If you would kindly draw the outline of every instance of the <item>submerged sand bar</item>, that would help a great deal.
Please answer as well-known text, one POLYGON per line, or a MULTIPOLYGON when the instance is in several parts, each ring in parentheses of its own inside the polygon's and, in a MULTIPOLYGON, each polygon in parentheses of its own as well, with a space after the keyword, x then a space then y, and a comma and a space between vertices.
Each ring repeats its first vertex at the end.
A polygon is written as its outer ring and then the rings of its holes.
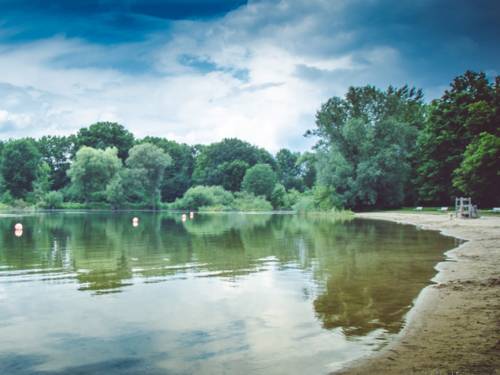
POLYGON ((437 265, 438 273, 434 280, 436 284, 428 286, 421 292, 408 316, 407 324, 395 340, 381 351, 361 361, 357 361, 338 373, 345 374, 413 374, 417 373, 434 374, 500 374, 500 217, 483 217, 479 219, 458 219, 445 215, 413 213, 382 212, 355 214, 361 218, 387 220, 416 225, 424 229, 438 230, 447 235, 466 240, 463 244, 447 253, 448 260, 437 265))

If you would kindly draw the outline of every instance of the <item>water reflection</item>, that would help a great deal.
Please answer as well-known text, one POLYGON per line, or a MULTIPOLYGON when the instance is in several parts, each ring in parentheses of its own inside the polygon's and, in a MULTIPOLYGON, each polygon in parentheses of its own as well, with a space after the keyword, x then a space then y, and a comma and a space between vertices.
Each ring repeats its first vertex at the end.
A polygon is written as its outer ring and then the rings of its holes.
MULTIPOLYGON (((332 354, 327 355, 321 343, 333 343, 338 356, 345 360, 359 349, 349 348, 349 355, 342 353, 339 336, 325 338, 323 332, 342 333, 342 337, 367 338, 375 332, 394 333, 400 331, 404 315, 414 299, 435 273, 433 267, 442 257, 443 250, 453 247, 454 242, 433 232, 416 230, 412 227, 368 220, 336 221, 323 217, 304 217, 289 215, 197 214, 188 220, 179 214, 143 213, 40 214, 22 217, 25 232, 18 238, 12 232, 14 223, 20 221, 19 217, 0 218, 0 287, 6 290, 14 285, 29 285, 34 294, 29 297, 37 301, 39 288, 70 309, 84 294, 99 295, 100 303, 93 303, 95 318, 110 324, 106 308, 106 296, 114 296, 129 309, 156 301, 173 301, 182 312, 169 318, 171 336, 177 336, 183 320, 193 325, 195 320, 189 320, 189 314, 201 314, 201 320, 209 324, 205 314, 219 314, 226 317, 223 329, 217 318, 211 335, 218 336, 227 331, 236 338, 230 346, 238 349, 233 355, 240 370, 246 366, 239 358, 252 352, 259 364, 264 354, 255 354, 255 342, 273 342, 268 336, 255 336, 257 332, 271 332, 277 341, 272 352, 289 342, 286 351, 292 351, 298 336, 303 344, 314 337, 316 348, 307 359, 316 362, 321 353, 331 362, 332 354), (55 285, 66 285, 64 297, 50 295, 55 285), (231 320, 238 328, 227 328, 231 320), (315 329, 315 321, 321 324, 315 329)), ((150 329, 155 315, 144 316, 138 312, 126 318, 141 325, 140 332, 150 329)), ((162 333, 162 327, 149 334, 157 338, 162 349, 174 345, 162 333)), ((275 353, 270 357, 265 355, 265 361, 278 363, 284 353, 275 353)), ((207 364, 206 351, 193 362, 207 364)), ((228 354, 216 355, 218 366, 228 354)), ((166 317, 172 304, 162 310, 166 317)), ((2 334, 2 316, 0 312, 0 334, 2 334)), ((197 335, 189 346, 201 339, 197 335)), ((122 317, 129 313, 119 310, 122 317)), ((176 345, 171 350, 180 350, 176 345)))

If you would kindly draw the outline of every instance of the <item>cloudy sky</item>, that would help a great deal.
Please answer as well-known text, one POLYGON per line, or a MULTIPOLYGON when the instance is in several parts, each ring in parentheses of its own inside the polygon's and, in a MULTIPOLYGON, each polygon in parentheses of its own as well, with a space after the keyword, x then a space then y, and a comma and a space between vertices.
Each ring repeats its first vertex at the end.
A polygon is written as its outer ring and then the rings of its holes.
POLYGON ((438 96, 454 77, 469 69, 485 71, 490 77, 500 73, 500 3, 496 0, 257 0, 72 0, 0 0, 0 139, 49 134, 69 134, 96 121, 118 121, 139 137, 150 135, 161 136, 191 144, 217 141, 225 137, 238 137, 273 151, 285 146, 299 151, 309 147, 311 141, 303 138, 303 133, 314 125, 314 113, 329 97, 343 94, 348 86, 370 84, 380 86, 408 84, 423 88, 428 100, 438 96))

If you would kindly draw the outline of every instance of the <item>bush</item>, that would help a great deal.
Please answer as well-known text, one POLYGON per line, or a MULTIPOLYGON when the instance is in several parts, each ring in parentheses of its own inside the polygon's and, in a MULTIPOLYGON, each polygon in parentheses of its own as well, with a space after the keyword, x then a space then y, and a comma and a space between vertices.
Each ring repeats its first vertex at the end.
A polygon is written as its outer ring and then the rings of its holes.
POLYGON ((277 183, 279 184, 276 184, 271 195, 271 197, 270 201, 274 209, 286 209, 290 208, 290 206, 287 194, 285 187, 281 184, 277 183))
POLYGON ((41 207, 49 209, 53 209, 62 208, 63 204, 63 195, 61 192, 55 191, 51 191, 46 194, 45 195, 41 203, 41 207))
POLYGON ((228 206, 230 207, 234 199, 233 195, 219 186, 196 186, 188 189, 182 198, 176 200, 171 206, 171 208, 184 210, 188 209, 197 210, 201 207, 218 206, 228 206))
POLYGON ((2 195, 0 199, 2 203, 9 206, 13 205, 14 201, 14 199, 10 192, 9 191, 5 191, 2 195))
POLYGON ((271 211, 273 208, 270 202, 264 198, 260 196, 256 196, 252 194, 244 192, 235 193, 235 198, 233 204, 233 209, 239 211, 271 211))
POLYGON ((303 196, 299 198, 297 202, 292 206, 293 210, 299 212, 305 212, 316 211, 317 209, 314 202, 314 198, 312 196, 308 195, 303 195, 303 196))

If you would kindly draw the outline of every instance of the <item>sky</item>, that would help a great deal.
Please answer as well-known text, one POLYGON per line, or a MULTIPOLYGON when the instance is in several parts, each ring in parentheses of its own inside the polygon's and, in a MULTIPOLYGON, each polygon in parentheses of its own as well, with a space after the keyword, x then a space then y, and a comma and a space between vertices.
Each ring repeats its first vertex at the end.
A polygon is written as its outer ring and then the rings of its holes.
POLYGON ((500 3, 496 0, 235 0, 71 0, 0 0, 0 139, 72 134, 82 127, 100 121, 120 122, 138 137, 153 135, 191 144, 215 142, 227 137, 237 137, 275 152, 283 147, 299 150, 308 149, 314 140, 303 138, 305 131, 314 127, 314 114, 329 97, 343 95, 348 87, 372 84, 382 88, 407 84, 424 89, 427 101, 439 97, 454 77, 470 69, 484 72, 491 78, 500 73, 500 3))

